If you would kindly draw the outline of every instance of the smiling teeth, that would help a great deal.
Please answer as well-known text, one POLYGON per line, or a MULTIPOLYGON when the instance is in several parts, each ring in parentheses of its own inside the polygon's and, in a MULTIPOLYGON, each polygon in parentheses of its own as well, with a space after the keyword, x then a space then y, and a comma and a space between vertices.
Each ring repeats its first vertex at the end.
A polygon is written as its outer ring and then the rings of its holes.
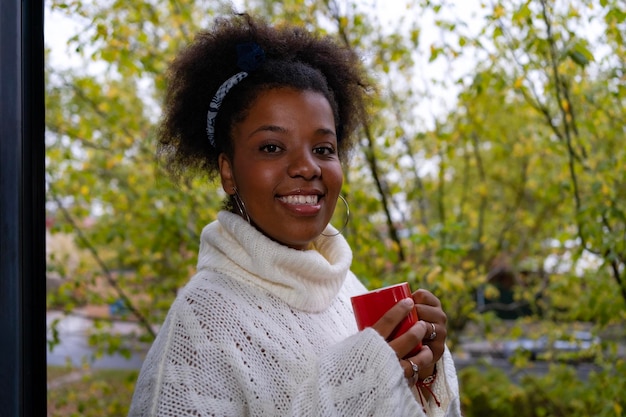
POLYGON ((317 204, 318 200, 318 195, 291 195, 287 196, 280 197, 280 200, 288 204, 317 204))

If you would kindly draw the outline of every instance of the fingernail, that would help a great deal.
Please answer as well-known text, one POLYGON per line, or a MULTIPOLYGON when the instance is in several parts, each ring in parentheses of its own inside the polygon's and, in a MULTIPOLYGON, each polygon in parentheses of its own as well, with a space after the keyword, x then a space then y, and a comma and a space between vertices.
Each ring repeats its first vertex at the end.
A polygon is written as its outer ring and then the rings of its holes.
POLYGON ((406 298, 402 300, 401 301, 402 304, 408 307, 412 307, 414 304, 414 302, 412 298, 406 298))

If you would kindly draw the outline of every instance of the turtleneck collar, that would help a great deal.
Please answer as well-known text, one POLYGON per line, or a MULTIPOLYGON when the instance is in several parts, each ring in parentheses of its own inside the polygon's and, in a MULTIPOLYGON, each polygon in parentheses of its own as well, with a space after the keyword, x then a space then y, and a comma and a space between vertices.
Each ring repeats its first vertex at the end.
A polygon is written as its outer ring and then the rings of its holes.
MULTIPOLYGON (((309 312, 321 312, 329 306, 339 291, 348 273, 352 259, 352 251, 342 235, 328 237, 321 235, 312 243, 310 250, 300 250, 292 249, 273 241, 261 233, 238 215, 222 210, 218 215, 218 220, 207 225, 202 232, 198 263, 198 270, 206 269, 216 271, 263 288, 296 309, 309 312)), ((337 232, 330 224, 324 233, 331 235, 337 232)))

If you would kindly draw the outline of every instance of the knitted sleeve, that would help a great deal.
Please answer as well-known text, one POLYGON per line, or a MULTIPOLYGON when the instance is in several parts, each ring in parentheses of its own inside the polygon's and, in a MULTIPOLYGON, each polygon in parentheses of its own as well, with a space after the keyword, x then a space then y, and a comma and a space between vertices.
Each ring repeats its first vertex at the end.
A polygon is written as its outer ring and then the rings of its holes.
POLYGON ((318 362, 310 365, 310 377, 303 383, 293 404, 292 415, 311 416, 422 416, 423 414, 408 386, 395 354, 380 335, 372 329, 368 328, 334 346, 319 358, 318 362))
POLYGON ((438 374, 432 389, 434 394, 439 402, 439 406, 432 396, 425 405, 428 417, 461 417, 458 381, 454 364, 450 351, 446 347, 443 355, 437 363, 438 374))

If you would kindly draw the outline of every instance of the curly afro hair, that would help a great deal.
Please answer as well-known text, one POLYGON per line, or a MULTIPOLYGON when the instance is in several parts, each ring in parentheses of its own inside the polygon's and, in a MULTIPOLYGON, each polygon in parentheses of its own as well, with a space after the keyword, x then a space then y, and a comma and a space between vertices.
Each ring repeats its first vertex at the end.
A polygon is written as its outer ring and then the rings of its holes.
POLYGON ((213 178, 218 174, 218 155, 223 152, 232 157, 231 132, 234 124, 244 119, 258 94, 269 89, 285 87, 320 92, 328 99, 335 116, 339 155, 344 163, 354 142, 353 135, 364 114, 364 99, 368 86, 360 60, 353 50, 340 46, 330 37, 316 35, 296 26, 272 26, 261 20, 245 14, 216 20, 213 30, 200 32, 189 46, 182 50, 169 68, 167 89, 161 122, 158 132, 158 153, 163 159, 169 172, 175 177, 185 177, 200 173, 213 178), (265 62, 229 91, 223 101, 215 121, 215 146, 211 145, 207 137, 206 127, 207 113, 211 100, 222 83, 233 75, 241 71, 237 66, 237 45, 255 41, 265 52, 265 62))

